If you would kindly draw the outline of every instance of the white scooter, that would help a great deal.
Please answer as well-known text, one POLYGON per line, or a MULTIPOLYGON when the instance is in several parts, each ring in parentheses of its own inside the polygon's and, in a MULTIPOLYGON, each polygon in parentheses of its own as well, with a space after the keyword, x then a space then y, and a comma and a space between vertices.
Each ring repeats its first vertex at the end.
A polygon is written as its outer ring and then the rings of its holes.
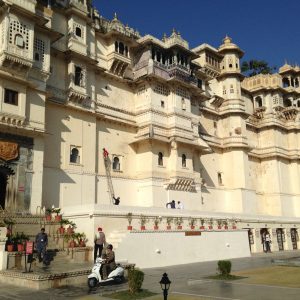
POLYGON ((124 269, 119 265, 117 265, 117 268, 110 272, 107 279, 103 280, 102 275, 100 271, 101 267, 105 260, 99 257, 98 257, 92 269, 92 273, 88 276, 88 284, 89 288, 95 288, 98 283, 102 283, 106 282, 113 281, 116 283, 122 283, 124 280, 124 269))

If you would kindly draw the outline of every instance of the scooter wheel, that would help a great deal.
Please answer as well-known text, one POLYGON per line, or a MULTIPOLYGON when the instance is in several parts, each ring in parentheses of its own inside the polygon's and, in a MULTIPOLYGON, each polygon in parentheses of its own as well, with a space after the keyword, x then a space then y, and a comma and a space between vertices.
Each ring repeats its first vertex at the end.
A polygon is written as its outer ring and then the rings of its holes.
POLYGON ((120 283, 121 283, 125 280, 124 276, 118 276, 114 278, 114 281, 119 284, 120 283))
POLYGON ((95 288, 97 284, 97 279, 95 278, 88 278, 88 284, 89 288, 95 288))

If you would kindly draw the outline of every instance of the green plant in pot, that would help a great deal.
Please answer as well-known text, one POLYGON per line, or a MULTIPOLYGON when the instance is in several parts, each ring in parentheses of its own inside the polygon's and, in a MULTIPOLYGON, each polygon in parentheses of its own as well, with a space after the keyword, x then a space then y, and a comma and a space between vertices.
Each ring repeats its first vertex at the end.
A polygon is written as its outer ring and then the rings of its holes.
POLYGON ((70 234, 74 233, 74 231, 76 228, 76 224, 72 221, 68 221, 69 227, 67 229, 67 234, 72 235, 70 234))
POLYGON ((56 213, 55 217, 55 221, 58 222, 62 219, 62 216, 60 215, 61 209, 59 208, 52 208, 52 213, 56 213))
POLYGON ((46 221, 51 221, 52 219, 52 214, 51 216, 52 212, 52 208, 47 208, 45 212, 46 214, 45 219, 46 217, 46 221))
POLYGON ((200 229, 205 229, 204 222, 205 224, 205 219, 204 218, 200 218, 200 222, 201 224, 200 229))
POLYGON ((181 217, 177 217, 174 219, 174 223, 177 225, 177 229, 181 230, 182 228, 183 218, 181 217))
POLYGON ((12 234, 13 225, 15 224, 15 221, 10 217, 6 218, 4 218, 3 222, 7 228, 7 237, 9 238, 12 234))
POLYGON ((158 226, 161 222, 162 221, 162 217, 160 216, 155 216, 153 222, 154 220, 154 230, 158 230, 159 228, 159 226, 158 226))
POLYGON ((127 216, 128 224, 127 229, 130 230, 132 230, 132 224, 131 226, 133 218, 133 215, 130 211, 128 214, 127 212, 126 218, 127 216))
POLYGON ((219 219, 217 220, 218 228, 219 229, 221 229, 222 228, 223 220, 219 219))
POLYGON ((78 233, 77 232, 76 237, 79 247, 86 247, 86 241, 87 241, 85 233, 78 233))
POLYGON ((166 220, 167 226, 167 230, 170 230, 171 228, 171 223, 172 223, 174 218, 172 217, 167 217, 166 220))
POLYGON ((145 215, 141 214, 140 217, 141 230, 145 230, 145 225, 148 221, 148 219, 145 215))
POLYGON ((60 223, 60 227, 58 228, 58 232, 59 234, 63 234, 65 233, 65 229, 64 226, 69 224, 69 221, 67 219, 63 219, 63 218, 58 222, 60 223))

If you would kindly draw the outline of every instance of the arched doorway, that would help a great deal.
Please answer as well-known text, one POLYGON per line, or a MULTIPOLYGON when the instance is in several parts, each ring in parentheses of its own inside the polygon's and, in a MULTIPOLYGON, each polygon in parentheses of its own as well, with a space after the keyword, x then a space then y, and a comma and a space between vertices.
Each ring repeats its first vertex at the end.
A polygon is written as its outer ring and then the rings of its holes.
POLYGON ((2 165, 1 167, 0 165, 0 205, 2 209, 5 209, 6 207, 6 201, 7 189, 7 185, 8 177, 15 174, 14 173, 14 172, 10 167, 2 165))

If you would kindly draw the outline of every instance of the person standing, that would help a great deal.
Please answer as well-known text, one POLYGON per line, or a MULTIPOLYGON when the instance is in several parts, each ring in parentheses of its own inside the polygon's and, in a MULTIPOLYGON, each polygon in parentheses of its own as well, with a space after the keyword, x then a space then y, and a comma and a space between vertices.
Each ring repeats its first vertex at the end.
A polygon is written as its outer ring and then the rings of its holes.
POLYGON ((116 267, 115 258, 115 254, 113 250, 112 251, 113 247, 110 243, 107 247, 105 257, 105 262, 103 265, 103 270, 102 268, 103 276, 103 280, 106 280, 111 271, 113 271, 116 267))
POLYGON ((94 262, 96 261, 97 255, 99 251, 99 257, 101 257, 103 248, 104 243, 105 245, 105 241, 106 241, 104 232, 103 232, 101 227, 99 227, 98 230, 95 235, 94 242, 94 262))
POLYGON ((36 244, 36 248, 38 255, 39 262, 43 262, 42 261, 44 257, 46 252, 46 248, 48 244, 48 237, 46 233, 45 232, 45 228, 41 228, 41 232, 36 235, 36 239, 35 240, 36 244))
POLYGON ((175 200, 172 200, 171 203, 171 209, 175 209, 176 208, 176 204, 175 200))
POLYGON ((266 252, 270 252, 271 254, 271 250, 270 246, 271 242, 270 234, 267 232, 265 236, 265 240, 266 252))
POLYGON ((178 201, 177 204, 177 209, 184 209, 184 206, 182 202, 180 201, 178 201))

